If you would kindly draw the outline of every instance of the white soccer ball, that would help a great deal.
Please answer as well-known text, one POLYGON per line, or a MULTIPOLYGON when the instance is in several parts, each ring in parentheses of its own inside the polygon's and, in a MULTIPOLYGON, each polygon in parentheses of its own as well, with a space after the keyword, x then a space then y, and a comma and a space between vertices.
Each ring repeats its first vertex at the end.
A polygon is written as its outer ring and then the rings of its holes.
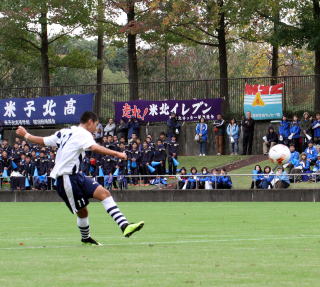
POLYGON ((290 149, 286 146, 282 144, 278 144, 274 146, 269 150, 269 159, 274 163, 276 163, 280 165, 286 164, 290 159, 291 155, 290 149))

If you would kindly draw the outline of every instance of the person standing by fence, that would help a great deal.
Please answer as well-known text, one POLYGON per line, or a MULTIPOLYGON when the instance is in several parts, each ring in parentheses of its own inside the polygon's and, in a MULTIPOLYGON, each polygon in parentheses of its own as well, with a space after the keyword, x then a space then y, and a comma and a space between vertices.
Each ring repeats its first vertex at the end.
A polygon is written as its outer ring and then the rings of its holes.
POLYGON ((215 142, 215 146, 217 153, 217 155, 222 155, 224 150, 224 144, 225 126, 225 121, 220 113, 217 116, 217 120, 215 120, 213 125, 214 127, 215 142))
POLYGON ((196 133, 195 137, 196 141, 198 141, 199 145, 199 148, 200 152, 199 156, 205 156, 206 154, 207 141, 208 127, 206 123, 205 124, 205 120, 203 117, 199 120, 201 121, 196 125, 196 133))
POLYGON ((252 153, 252 148, 254 132, 255 122, 253 118, 251 116, 251 112, 247 112, 246 114, 246 118, 242 120, 241 124, 243 131, 243 155, 251 155, 252 153))
POLYGON ((230 149, 231 155, 237 155, 238 153, 239 147, 238 149, 239 133, 239 127, 237 124, 235 119, 233 117, 230 121, 230 122, 227 127, 227 132, 229 139, 230 149))

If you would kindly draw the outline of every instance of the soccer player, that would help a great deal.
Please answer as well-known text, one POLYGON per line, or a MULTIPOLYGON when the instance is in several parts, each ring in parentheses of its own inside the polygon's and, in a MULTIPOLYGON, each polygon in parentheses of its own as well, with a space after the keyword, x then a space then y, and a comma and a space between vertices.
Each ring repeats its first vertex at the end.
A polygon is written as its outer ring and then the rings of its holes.
POLYGON ((90 235, 87 205, 89 204, 89 198, 94 198, 100 201, 109 215, 112 217, 122 231, 125 237, 129 237, 135 232, 141 229, 145 225, 143 221, 130 224, 122 213, 113 199, 109 191, 90 178, 85 177, 80 171, 80 165, 87 149, 99 154, 115 156, 122 159, 126 159, 126 154, 111 150, 99 145, 94 141, 92 133, 96 131, 98 122, 98 118, 96 114, 92 112, 85 112, 81 117, 79 126, 73 126, 70 128, 65 128, 48 137, 40 137, 30 134, 24 127, 19 126, 16 132, 18 135, 35 144, 57 147, 57 152, 55 166, 51 172, 50 176, 56 179, 58 193, 72 213, 77 214, 77 223, 82 237, 81 241, 86 244, 93 245, 102 245, 96 241, 90 235))

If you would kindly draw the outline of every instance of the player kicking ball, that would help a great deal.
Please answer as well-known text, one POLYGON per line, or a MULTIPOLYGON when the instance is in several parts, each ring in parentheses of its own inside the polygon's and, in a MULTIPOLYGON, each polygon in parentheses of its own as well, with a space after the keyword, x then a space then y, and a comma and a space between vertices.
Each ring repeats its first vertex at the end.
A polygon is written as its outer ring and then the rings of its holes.
POLYGON ((86 244, 93 245, 102 245, 90 236, 90 231, 87 206, 89 203, 89 198, 94 198, 100 201, 107 212, 119 226, 125 237, 129 237, 134 233, 140 230, 145 225, 143 221, 136 223, 129 223, 113 199, 109 191, 92 179, 84 176, 80 171, 80 166, 86 150, 90 150, 93 152, 117 157, 126 160, 126 154, 110 150, 97 144, 93 138, 92 133, 96 131, 98 119, 97 114, 87 111, 81 117, 79 126, 73 126, 70 128, 65 128, 48 137, 40 137, 32 135, 23 127, 19 126, 16 131, 18 135, 35 144, 57 147, 57 151, 55 165, 50 175, 52 178, 56 179, 58 194, 64 201, 72 213, 77 214, 77 223, 82 237, 81 241, 86 244))

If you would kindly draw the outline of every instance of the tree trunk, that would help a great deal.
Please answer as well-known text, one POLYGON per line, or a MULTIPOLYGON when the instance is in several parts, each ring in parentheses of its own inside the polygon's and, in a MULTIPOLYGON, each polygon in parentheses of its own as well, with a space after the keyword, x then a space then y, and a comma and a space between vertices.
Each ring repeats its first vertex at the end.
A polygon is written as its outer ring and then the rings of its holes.
POLYGON ((129 28, 127 39, 128 55, 128 70, 129 75, 128 75, 130 87, 130 100, 137 100, 139 99, 138 92, 138 70, 137 61, 136 38, 136 34, 130 30, 130 25, 132 25, 135 19, 135 13, 134 0, 128 0, 127 3, 128 12, 127 13, 127 20, 129 28))
POLYGON ((45 96, 49 96, 50 94, 50 85, 49 64, 49 59, 48 55, 49 45, 48 37, 47 24, 48 26, 47 19, 47 13, 42 11, 40 19, 41 27, 41 35, 40 33, 41 41, 41 49, 40 47, 41 55, 41 70, 42 86, 43 90, 42 95, 45 96))
POLYGON ((97 59, 98 63, 97 68, 96 88, 95 105, 95 110, 96 114, 100 117, 101 116, 102 102, 102 94, 103 90, 102 86, 103 82, 104 66, 105 66, 104 59, 104 34, 103 25, 101 24, 104 19, 104 12, 105 8, 104 5, 103 0, 98 0, 98 25, 97 32, 98 36, 97 45, 97 59))
POLYGON ((276 77, 278 77, 278 69, 279 51, 279 46, 277 45, 273 45, 272 48, 272 59, 271 74, 272 78, 271 81, 271 85, 275 85, 277 82, 277 78, 273 78, 276 77))
MULTIPOLYGON (((277 43, 273 43, 272 46, 272 57, 271 74, 272 78, 271 81, 271 85, 275 85, 277 83, 277 79, 272 77, 278 77, 279 58, 279 46, 277 43)), ((275 19, 273 23, 274 26, 273 27, 274 34, 276 34, 278 30, 280 18, 280 10, 276 15, 275 19)))
MULTIPOLYGON (((315 75, 315 88, 314 105, 314 109, 318 109, 320 105, 320 47, 316 47, 314 52, 315 54, 315 65, 314 69, 315 75)), ((320 21, 320 8, 319 1, 317 0, 313 0, 313 11, 314 19, 317 23, 318 22, 320 21)))
MULTIPOLYGON (((230 109, 229 105, 228 84, 228 72, 227 51, 226 35, 225 28, 225 14, 222 10, 219 13, 219 26, 217 30, 218 34, 218 43, 219 59, 220 81, 220 96, 224 98, 224 106, 229 108, 230 109)), ((219 0, 218 3, 220 9, 223 9, 223 4, 224 6, 223 0, 219 0)))

